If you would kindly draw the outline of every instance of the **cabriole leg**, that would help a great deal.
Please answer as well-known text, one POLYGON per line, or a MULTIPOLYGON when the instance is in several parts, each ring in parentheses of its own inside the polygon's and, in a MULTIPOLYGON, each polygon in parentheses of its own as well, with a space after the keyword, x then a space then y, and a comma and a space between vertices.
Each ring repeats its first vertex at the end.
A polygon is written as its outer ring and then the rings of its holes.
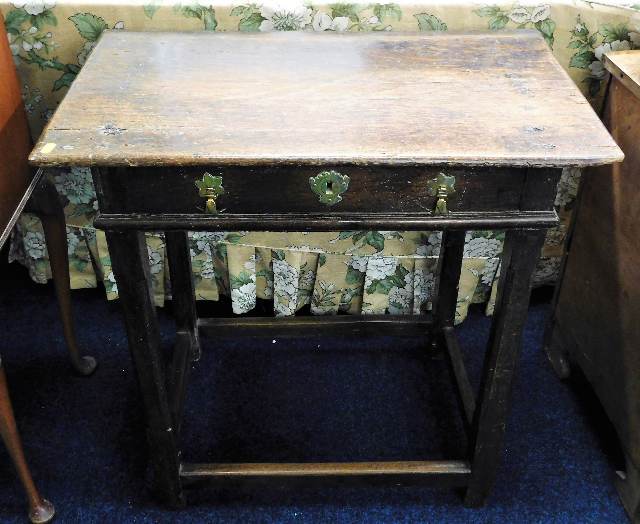
POLYGON ((70 287, 69 265, 67 247, 66 222, 63 208, 59 200, 58 194, 54 185, 44 176, 38 187, 33 194, 29 203, 29 210, 34 212, 42 222, 57 299, 60 311, 64 337, 67 345, 72 365, 79 374, 87 376, 95 371, 97 364, 96 359, 91 356, 82 356, 78 346, 75 331, 72 311, 70 287))

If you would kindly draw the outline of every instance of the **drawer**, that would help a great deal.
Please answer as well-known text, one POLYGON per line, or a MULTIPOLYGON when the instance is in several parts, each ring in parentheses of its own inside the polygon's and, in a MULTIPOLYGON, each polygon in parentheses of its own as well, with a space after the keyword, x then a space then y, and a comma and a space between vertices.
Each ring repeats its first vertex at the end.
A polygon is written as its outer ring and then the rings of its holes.
POLYGON ((428 214, 434 211, 438 199, 436 193, 443 173, 454 191, 446 191, 446 206, 449 211, 477 212, 518 210, 525 186, 526 169, 477 167, 403 167, 334 165, 330 166, 226 167, 201 167, 159 168, 143 167, 113 168, 101 172, 99 189, 103 194, 101 211, 106 213, 189 214, 205 214, 207 198, 200 195, 196 182, 202 181, 205 173, 220 178, 224 191, 216 199, 216 207, 219 213, 239 214, 334 213, 395 213, 428 214))

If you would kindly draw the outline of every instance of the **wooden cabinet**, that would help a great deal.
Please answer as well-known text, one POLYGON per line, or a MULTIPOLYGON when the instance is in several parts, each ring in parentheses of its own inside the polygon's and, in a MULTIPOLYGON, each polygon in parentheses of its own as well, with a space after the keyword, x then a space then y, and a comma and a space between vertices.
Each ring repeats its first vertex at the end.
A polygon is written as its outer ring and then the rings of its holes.
POLYGON ((605 124, 625 154, 625 162, 588 170, 584 173, 578 208, 564 272, 547 340, 547 351, 557 371, 567 376, 569 370, 567 361, 580 367, 593 387, 615 427, 627 458, 627 479, 618 483, 621 497, 633 522, 640 522, 640 139, 640 51, 611 53, 605 57, 605 64, 612 76, 608 91, 604 117, 605 124))

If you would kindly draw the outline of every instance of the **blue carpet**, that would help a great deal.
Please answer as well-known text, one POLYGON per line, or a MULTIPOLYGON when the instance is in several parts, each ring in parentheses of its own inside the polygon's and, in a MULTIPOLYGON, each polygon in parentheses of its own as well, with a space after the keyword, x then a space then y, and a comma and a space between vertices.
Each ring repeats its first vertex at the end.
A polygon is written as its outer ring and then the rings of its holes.
MULTIPOLYGON (((616 456, 611 445, 611 432, 598 405, 581 384, 563 384, 554 376, 540 349, 543 330, 549 310, 548 302, 532 303, 524 340, 524 353, 515 390, 504 459, 493 494, 485 508, 470 511, 462 506, 460 493, 454 490, 410 487, 343 487, 333 486, 294 488, 290 485, 195 487, 187 493, 190 505, 180 512, 164 511, 145 490, 146 452, 139 399, 118 306, 106 303, 100 290, 77 291, 73 294, 80 344, 99 360, 98 370, 91 379, 74 376, 67 361, 52 286, 31 284, 22 267, 0 265, 0 347, 28 460, 41 492, 57 506, 57 522, 346 522, 514 523, 523 522, 621 523, 627 521, 612 484, 616 456)), ((237 461, 386 460, 461 456, 465 440, 443 361, 426 359, 422 340, 382 338, 363 339, 285 340, 205 340, 202 359, 193 371, 184 424, 183 454, 188 461, 237 461)), ((0 522, 24 522, 25 501, 5 450, 0 448, 0 522)), ((473 380, 477 382, 482 349, 488 335, 489 321, 476 309, 458 331, 473 380)), ((171 319, 165 310, 160 313, 166 348, 171 346, 171 319)))

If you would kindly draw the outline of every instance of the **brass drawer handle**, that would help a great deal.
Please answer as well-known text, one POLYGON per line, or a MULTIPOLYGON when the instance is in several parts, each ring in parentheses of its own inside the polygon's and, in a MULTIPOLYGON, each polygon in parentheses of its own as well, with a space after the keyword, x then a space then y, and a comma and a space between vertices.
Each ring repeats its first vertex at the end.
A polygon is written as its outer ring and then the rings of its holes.
POLYGON ((206 198, 205 213, 214 214, 218 213, 218 210, 216 206, 216 198, 225 192, 222 183, 222 176, 214 176, 207 172, 203 174, 202 180, 196 180, 195 184, 199 191, 199 196, 205 198, 206 198))
POLYGON ((315 194, 318 195, 320 202, 330 206, 342 201, 342 195, 348 188, 350 179, 347 175, 343 175, 333 170, 320 172, 317 176, 309 178, 310 187, 315 194))
POLYGON ((444 215, 448 214, 447 203, 447 197, 455 192, 454 183, 455 185, 455 177, 446 175, 444 173, 440 173, 437 177, 431 180, 427 184, 428 194, 437 198, 436 205, 434 211, 434 215, 444 215))

